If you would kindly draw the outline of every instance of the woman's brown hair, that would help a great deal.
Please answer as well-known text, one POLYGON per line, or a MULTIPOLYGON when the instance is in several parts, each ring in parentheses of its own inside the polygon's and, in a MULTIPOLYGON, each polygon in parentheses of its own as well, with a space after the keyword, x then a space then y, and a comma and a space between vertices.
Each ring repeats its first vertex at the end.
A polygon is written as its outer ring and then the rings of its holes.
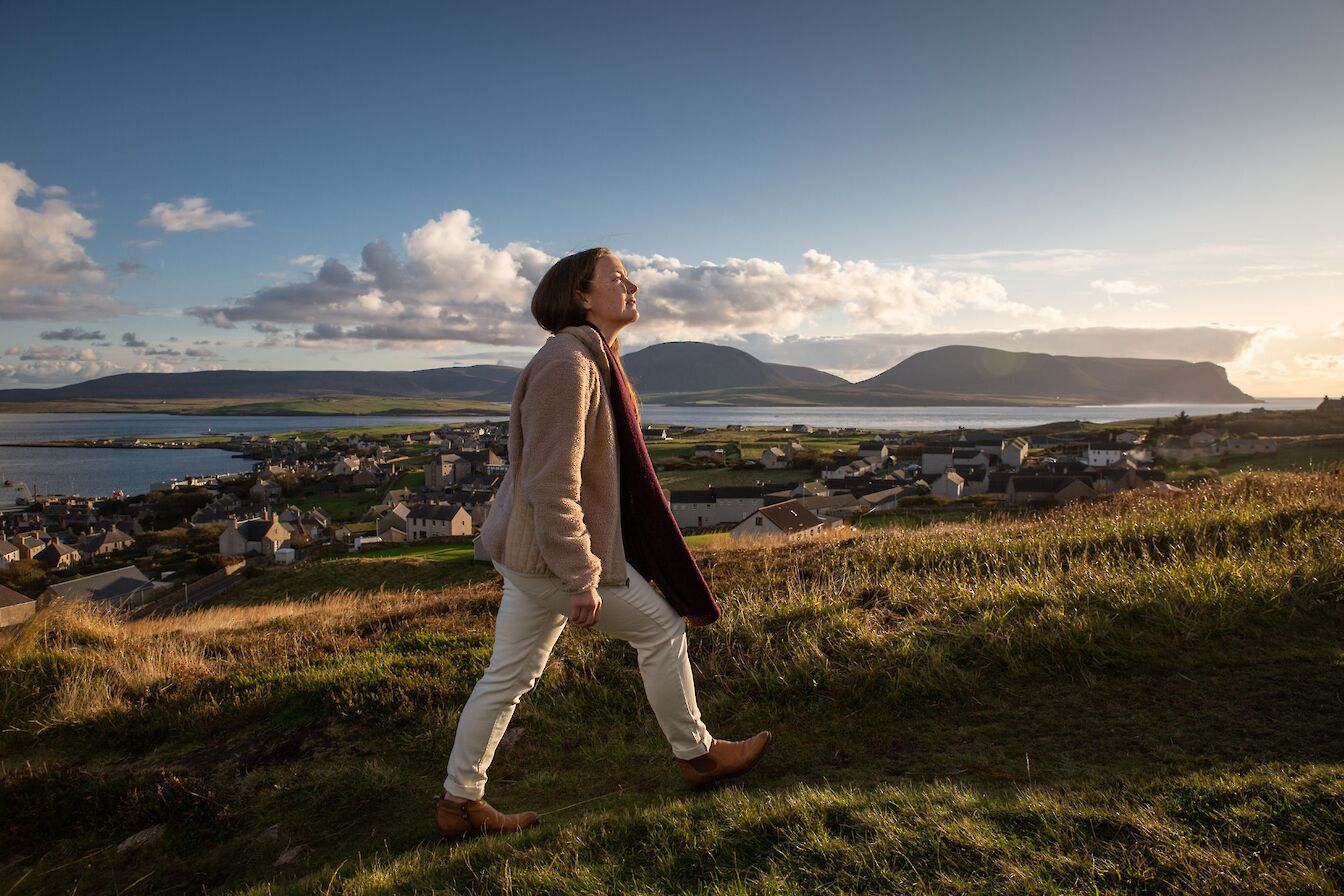
MULTIPOLYGON (((607 247, 595 247, 561 258, 543 276, 532 298, 531 309, 533 316, 542 327, 553 334, 567 327, 584 325, 588 312, 580 300, 580 295, 595 275, 598 259, 614 254, 607 247)), ((637 421, 641 416, 638 396, 625 371, 619 352, 619 341, 613 345, 613 354, 620 369, 633 405, 637 421)))
POLYGON ((565 327, 583 325, 588 313, 580 301, 580 295, 594 276, 598 259, 613 254, 607 247, 595 247, 561 258, 545 273, 532 297, 531 312, 541 327, 551 333, 557 333, 565 327))

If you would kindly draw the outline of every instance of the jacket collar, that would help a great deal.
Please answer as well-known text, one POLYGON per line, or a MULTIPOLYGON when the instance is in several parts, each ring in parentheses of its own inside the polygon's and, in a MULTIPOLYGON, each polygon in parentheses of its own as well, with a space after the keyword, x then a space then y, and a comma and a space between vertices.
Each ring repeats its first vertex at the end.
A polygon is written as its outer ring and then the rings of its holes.
MULTIPOLYGON (((602 344, 602 337, 596 329, 587 325, 580 325, 562 328, 556 335, 567 334, 576 338, 582 343, 601 371, 604 379, 609 379, 611 374, 609 361, 602 344)), ((619 352, 619 337, 612 346, 613 352, 619 352)))

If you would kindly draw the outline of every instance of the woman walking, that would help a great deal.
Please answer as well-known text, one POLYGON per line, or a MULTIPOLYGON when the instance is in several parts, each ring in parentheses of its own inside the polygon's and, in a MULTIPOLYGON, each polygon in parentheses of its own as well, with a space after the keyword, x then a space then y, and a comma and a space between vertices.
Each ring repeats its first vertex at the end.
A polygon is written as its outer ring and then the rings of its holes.
POLYGON ((618 333, 638 319, 636 291, 619 259, 605 248, 594 248, 558 260, 543 277, 532 299, 532 315, 552 335, 520 375, 513 398, 509 435, 509 467, 481 533, 481 542, 505 581, 491 660, 461 714, 436 819, 445 836, 506 833, 536 824, 537 813, 502 814, 484 800, 487 770, 521 696, 534 686, 566 622, 628 640, 636 650, 646 695, 682 774, 693 787, 703 788, 752 769, 772 739, 767 730, 739 743, 712 738, 701 719, 687 649, 685 616, 692 625, 708 625, 720 616, 715 600, 685 545, 656 478, 640 432, 636 409, 619 358, 618 333))

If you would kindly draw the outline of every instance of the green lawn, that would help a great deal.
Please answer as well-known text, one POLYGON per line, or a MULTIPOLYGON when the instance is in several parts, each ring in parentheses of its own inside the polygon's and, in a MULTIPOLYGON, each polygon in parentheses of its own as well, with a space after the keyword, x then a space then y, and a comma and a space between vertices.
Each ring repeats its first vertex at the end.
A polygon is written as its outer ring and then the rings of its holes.
POLYGON ((295 503, 306 509, 313 506, 319 507, 337 522, 349 522, 358 520, 367 512, 370 507, 379 502, 385 491, 380 489, 368 489, 360 491, 337 494, 321 494, 314 488, 306 491, 295 503))
POLYGON ((1222 459, 1217 468, 1226 474, 1246 470, 1282 470, 1339 469, 1344 463, 1344 436, 1320 436, 1279 440, 1279 448, 1275 454, 1250 457, 1227 457, 1222 459))
POLYGON ((455 562, 472 561, 474 546, 470 543, 449 543, 421 542, 420 543, 386 546, 360 552, 353 557, 361 561, 378 561, 390 558, 410 557, 431 560, 455 562))

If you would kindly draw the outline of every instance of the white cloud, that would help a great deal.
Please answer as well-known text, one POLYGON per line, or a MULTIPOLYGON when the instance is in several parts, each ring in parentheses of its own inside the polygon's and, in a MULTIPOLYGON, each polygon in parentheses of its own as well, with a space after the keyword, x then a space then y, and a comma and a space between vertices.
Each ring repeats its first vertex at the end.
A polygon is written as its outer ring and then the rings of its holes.
POLYGON ((306 329, 297 344, 328 349, 333 341, 370 340, 390 344, 456 340, 492 344, 537 344, 544 336, 526 310, 535 281, 554 259, 535 248, 516 243, 497 249, 482 241, 468 211, 458 209, 431 220, 403 238, 404 261, 382 240, 365 245, 360 268, 353 270, 334 258, 327 258, 309 279, 266 288, 228 304, 189 308, 186 312, 213 326, 229 329, 248 321, 261 332, 273 334, 283 325, 306 329))
POLYGON ((985 270, 1065 274, 1098 269, 1113 264, 1117 255, 1109 250, 1061 248, 1035 250, 989 250, 980 252, 934 255, 935 260, 948 263, 954 266, 985 270))
POLYGON ((311 254, 305 254, 289 259, 287 263, 291 265, 302 267, 317 268, 325 261, 325 257, 321 255, 311 254))
POLYGON ((1344 271, 1333 269, 1321 268, 1317 266, 1297 267, 1285 265, 1247 265, 1238 269, 1244 272, 1227 278, 1198 281, 1201 286, 1234 286, 1307 279, 1336 278, 1344 277, 1344 271))
POLYGON ((1335 377, 1344 376, 1344 354, 1305 353, 1294 356, 1298 367, 1304 371, 1316 374, 1325 374, 1335 377))
POLYGON ((30 345, 20 353, 20 359, 26 361, 37 361, 61 359, 67 357, 67 352, 64 347, 48 345, 48 346, 30 345))
POLYGON ((211 209, 206 197, 180 197, 176 202, 162 202, 155 204, 141 224, 161 227, 168 232, 209 231, 226 229, 252 227, 253 223, 245 212, 224 212, 211 209))
MULTIPOLYGON (((283 324, 294 329, 300 346, 328 348, 337 341, 372 340, 391 345, 430 342, 471 342, 495 345, 535 345, 543 336, 527 312, 531 292, 554 258, 535 247, 515 242, 498 249, 481 239, 479 227, 466 210, 457 209, 429 221, 403 238, 404 261, 382 240, 366 245, 357 270, 329 257, 309 279, 266 288, 229 303, 191 308, 186 312, 213 326, 231 328, 244 321, 269 334, 283 324)), ((641 335, 651 339, 712 338, 754 329, 783 332, 813 325, 820 313, 844 312, 855 325, 922 326, 939 315, 961 308, 1047 322, 1060 319, 1058 310, 1036 308, 1009 299, 1003 284, 983 273, 946 272, 918 266, 883 267, 867 260, 840 260, 809 250, 795 272, 778 261, 754 258, 687 264, 669 256, 620 253, 643 298, 641 335)), ((312 263, 311 257, 301 256, 292 261, 312 263)))
POLYGON ((728 258, 722 265, 704 261, 692 266, 666 256, 621 255, 634 281, 640 284, 646 307, 640 329, 659 338, 712 338, 761 328, 780 333, 811 326, 819 315, 838 308, 857 325, 920 327, 938 315, 965 308, 1019 317, 1040 313, 1038 309, 1008 299, 1006 289, 996 279, 980 273, 948 272, 917 266, 882 267, 868 260, 838 260, 812 249, 807 251, 800 269, 792 273, 778 260, 728 258))
MULTIPOLYGON (((68 353, 57 347, 46 347, 36 355, 32 353, 33 346, 22 355, 18 364, 0 363, 0 387, 37 387, 59 385, 82 381, 125 371, 118 363, 104 359, 95 349, 87 348, 68 353), (45 349, 55 348, 59 354, 53 354, 45 349)), ((6 356, 13 356, 14 352, 7 351, 6 356)))
POLYGON ((1110 296, 1122 295, 1127 296, 1136 296, 1156 294, 1161 290, 1156 284, 1141 284, 1128 279, 1114 280, 1097 279, 1090 282, 1090 288, 1103 292, 1110 296))
POLYGON ((123 246, 130 248, 135 248, 145 250, 157 248, 162 245, 162 240, 154 239, 148 240, 127 240, 123 242, 123 246))
POLYGON ((99 288, 106 280, 105 270, 91 259, 81 241, 94 236, 95 224, 61 198, 47 198, 35 209, 21 204, 21 199, 45 192, 23 170, 10 163, 0 162, 0 319, 73 320, 134 312, 99 288))

